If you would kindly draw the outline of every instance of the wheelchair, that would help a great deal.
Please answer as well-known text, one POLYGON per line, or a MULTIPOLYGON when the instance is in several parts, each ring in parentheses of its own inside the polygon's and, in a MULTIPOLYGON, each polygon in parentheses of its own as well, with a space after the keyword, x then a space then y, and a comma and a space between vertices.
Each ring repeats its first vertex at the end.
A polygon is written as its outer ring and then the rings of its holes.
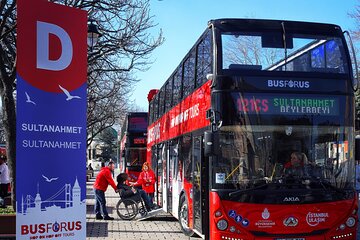
POLYGON ((131 220, 135 218, 139 213, 141 217, 145 217, 148 213, 145 204, 142 199, 136 199, 136 200, 130 197, 131 198, 124 198, 126 199, 120 198, 116 206, 116 210, 119 217, 123 220, 131 220))

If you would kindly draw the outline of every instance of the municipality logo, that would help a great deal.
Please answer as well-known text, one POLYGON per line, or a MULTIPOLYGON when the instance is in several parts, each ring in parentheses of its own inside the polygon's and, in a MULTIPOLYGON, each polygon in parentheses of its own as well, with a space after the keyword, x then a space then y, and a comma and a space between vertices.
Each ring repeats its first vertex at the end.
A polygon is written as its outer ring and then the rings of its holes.
POLYGON ((269 219, 270 215, 270 214, 267 208, 266 207, 262 213, 262 217, 264 220, 269 219))

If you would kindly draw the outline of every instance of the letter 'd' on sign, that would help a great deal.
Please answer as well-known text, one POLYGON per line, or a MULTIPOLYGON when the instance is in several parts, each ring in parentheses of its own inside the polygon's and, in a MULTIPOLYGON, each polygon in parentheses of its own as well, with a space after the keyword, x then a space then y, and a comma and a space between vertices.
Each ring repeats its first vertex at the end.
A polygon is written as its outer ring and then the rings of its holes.
POLYGON ((49 23, 37 21, 37 36, 36 65, 37 69, 42 69, 54 71, 60 71, 66 69, 70 64, 72 60, 73 54, 73 48, 70 36, 65 30, 57 25, 49 23), (61 45, 61 54, 59 58, 54 60, 49 59, 49 44, 50 46, 49 37, 50 34, 52 34, 59 38, 61 45))

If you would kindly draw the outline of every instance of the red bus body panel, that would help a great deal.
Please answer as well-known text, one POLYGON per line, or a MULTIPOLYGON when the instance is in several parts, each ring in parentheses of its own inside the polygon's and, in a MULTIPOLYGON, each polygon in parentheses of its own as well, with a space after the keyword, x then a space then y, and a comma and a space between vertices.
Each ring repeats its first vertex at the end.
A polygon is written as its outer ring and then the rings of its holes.
MULTIPOLYGON (((310 204, 294 204, 288 205, 261 204, 241 203, 229 201, 221 201, 217 193, 211 191, 210 196, 210 240, 225 239, 264 240, 289 239, 317 240, 324 239, 328 240, 333 239, 332 237, 340 235, 353 234, 339 239, 355 239, 356 233, 356 225, 351 228, 346 227, 343 231, 338 229, 341 224, 345 223, 347 219, 357 207, 357 203, 356 199, 333 202, 329 202, 310 204), (221 219, 225 219, 228 223, 227 229, 223 231, 217 229, 216 224, 221 219), (219 210, 223 215, 216 218, 215 213, 219 210), (234 232, 230 232, 230 227, 235 228, 234 232)), ((357 215, 353 216, 357 219, 357 215)))
POLYGON ((210 108, 211 104, 210 97, 210 87, 211 81, 209 81, 203 85, 203 86, 196 90, 190 95, 183 100, 183 101, 161 117, 160 119, 150 125, 148 129, 148 148, 157 143, 177 137, 189 132, 206 127, 211 123, 206 118, 206 111, 210 108))
POLYGON ((190 183, 184 180, 183 185, 184 192, 188 200, 188 217, 189 227, 192 228, 193 228, 193 209, 193 185, 190 183))
MULTIPOLYGON (((152 146, 158 143, 175 138, 187 133, 209 126, 211 122, 206 117, 206 112, 211 106, 211 98, 210 91, 211 81, 208 81, 177 105, 148 127, 147 157, 147 161, 151 164, 151 150, 152 146)), ((193 226, 193 214, 192 191, 192 184, 188 182, 182 176, 182 188, 184 191, 188 202, 189 220, 189 224, 192 229, 193 226)))

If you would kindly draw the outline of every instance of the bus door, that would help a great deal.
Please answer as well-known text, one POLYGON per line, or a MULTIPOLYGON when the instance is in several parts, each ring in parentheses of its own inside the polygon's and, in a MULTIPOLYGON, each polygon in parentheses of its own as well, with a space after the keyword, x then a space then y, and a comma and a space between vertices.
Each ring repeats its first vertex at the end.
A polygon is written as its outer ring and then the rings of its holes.
POLYGON ((179 199, 181 191, 182 183, 182 170, 181 163, 179 163, 178 153, 179 149, 179 146, 177 141, 172 141, 169 146, 169 183, 170 183, 168 199, 169 199, 169 213, 170 211, 174 217, 178 218, 179 199))
POLYGON ((156 174, 155 196, 156 203, 160 206, 162 206, 163 198, 163 175, 162 177, 163 169, 163 164, 161 160, 161 149, 156 145, 154 146, 153 146, 151 151, 152 153, 152 166, 156 174))
POLYGON ((201 179, 202 181, 201 172, 202 168, 201 164, 202 160, 202 144, 201 146, 202 138, 199 136, 193 138, 193 144, 192 148, 193 156, 192 154, 193 160, 193 167, 192 165, 193 173, 193 178, 192 176, 193 182, 193 213, 194 229, 196 229, 199 233, 203 233, 202 228, 202 206, 201 201, 202 203, 201 190, 201 179))
POLYGON ((169 164, 168 149, 167 144, 162 144, 160 148, 160 160, 162 163, 162 192, 163 196, 162 197, 162 207, 165 212, 168 212, 168 206, 169 202, 168 202, 169 182, 169 164))

